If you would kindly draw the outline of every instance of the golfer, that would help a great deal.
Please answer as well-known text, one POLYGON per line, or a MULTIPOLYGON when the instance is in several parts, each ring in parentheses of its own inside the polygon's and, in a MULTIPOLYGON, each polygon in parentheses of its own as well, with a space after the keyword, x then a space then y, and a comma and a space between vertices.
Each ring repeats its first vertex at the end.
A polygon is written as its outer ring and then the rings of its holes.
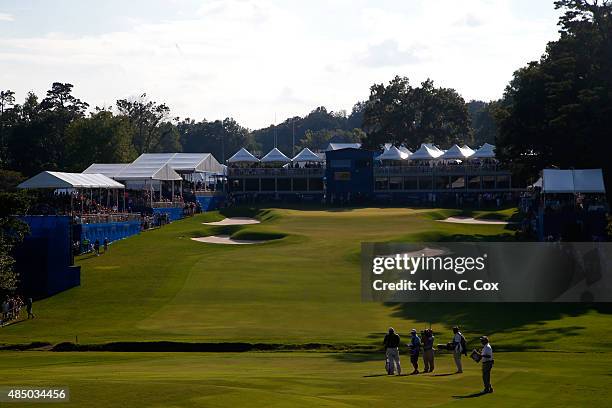
POLYGON ((461 354, 467 355, 467 349, 465 339, 461 332, 459 331, 459 327, 456 326, 452 329, 454 334, 453 338, 453 342, 454 349, 453 353, 454 359, 457 369, 457 373, 463 373, 462 366, 461 358, 461 354))
POLYGON ((423 355, 424 369, 424 373, 430 373, 434 371, 434 337, 432 329, 427 329, 424 333, 423 340, 422 338, 423 344, 423 348, 424 352, 423 355))
POLYGON ((411 329, 411 342, 409 345, 411 356, 411 362, 415 370, 410 374, 412 375, 419 374, 418 364, 421 342, 420 338, 418 337, 416 329, 411 329))
POLYGON ((492 368, 494 363, 493 356, 493 352, 487 336, 483 336, 479 338, 483 347, 480 353, 482 365, 482 375, 484 387, 483 393, 493 393, 493 389, 491 385, 490 378, 492 368))
POLYGON ((386 358, 387 364, 387 371, 388 375, 393 375, 395 370, 394 364, 396 366, 398 375, 401 375, 401 368, 400 364, 399 351, 400 337, 395 331, 392 327, 388 329, 388 334, 385 335, 383 343, 385 347, 386 358))

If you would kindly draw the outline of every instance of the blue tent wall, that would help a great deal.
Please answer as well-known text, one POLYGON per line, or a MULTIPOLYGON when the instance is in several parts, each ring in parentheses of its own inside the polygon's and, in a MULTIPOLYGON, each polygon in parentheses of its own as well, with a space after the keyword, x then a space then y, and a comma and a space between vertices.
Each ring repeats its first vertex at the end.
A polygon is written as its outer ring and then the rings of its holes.
POLYGON ((24 295, 39 298, 45 297, 80 285, 80 266, 73 266, 71 227, 71 218, 67 216, 25 216, 19 218, 30 226, 30 234, 25 238, 23 243, 15 249, 16 265, 16 270, 20 275, 20 289, 24 295))
POLYGON ((173 207, 169 208, 153 208, 152 211, 155 214, 164 214, 164 213, 168 214, 170 221, 175 221, 183 218, 183 208, 181 207, 179 208, 173 207))
POLYGON ((196 199, 198 202, 203 212, 216 210, 226 197, 223 195, 196 195, 196 199))
POLYGON ((91 242, 95 242, 96 238, 102 244, 105 238, 111 242, 119 240, 139 233, 141 228, 141 224, 139 220, 132 220, 124 222, 101 223, 87 224, 79 224, 75 226, 75 235, 74 239, 83 242, 86 238, 91 242))

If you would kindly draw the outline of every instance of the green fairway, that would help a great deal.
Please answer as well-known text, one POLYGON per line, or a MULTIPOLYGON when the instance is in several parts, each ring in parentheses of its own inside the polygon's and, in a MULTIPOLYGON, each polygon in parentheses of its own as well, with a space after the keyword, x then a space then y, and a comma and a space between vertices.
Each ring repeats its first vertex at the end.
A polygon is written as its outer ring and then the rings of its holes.
MULTIPOLYGON (((414 376, 390 377, 383 374, 383 361, 380 355, 355 355, 316 353, 204 353, 61 353, 21 352, 17 353, 1 353, 0 386, 20 385, 33 387, 69 386, 72 402, 64 406, 93 407, 119 406, 134 407, 229 407, 233 406, 286 407, 369 407, 417 405, 422 407, 441 406, 474 407, 526 407, 577 406, 602 407, 609 406, 610 391, 609 383, 612 354, 538 353, 498 353, 492 375, 494 394, 473 396, 482 389, 479 366, 471 361, 465 361, 464 375, 447 375, 455 371, 450 355, 438 356, 436 373, 414 376)), ((404 357, 403 366, 408 371, 408 360, 404 357)), ((21 403, 16 405, 26 407, 31 405, 21 403)))
MULTIPOLYGON (((257 225, 223 227, 202 225, 203 222, 222 219, 218 212, 199 215, 113 244, 109 253, 99 257, 85 256, 78 261, 82 266, 82 286, 35 303, 37 319, 2 328, 0 343, 12 344, 42 341, 53 343, 65 342, 100 343, 115 341, 149 341, 162 340, 195 342, 228 341, 279 343, 379 344, 386 328, 393 325, 403 334, 413 327, 422 328, 431 323, 437 332, 446 334, 451 325, 460 324, 470 340, 484 333, 492 335, 497 344, 516 350, 543 348, 574 351, 609 348, 610 320, 605 310, 573 305, 483 305, 421 304, 387 305, 360 302, 359 244, 364 241, 466 239, 508 240, 513 232, 502 225, 472 225, 441 223, 436 220, 461 213, 457 210, 371 209, 311 210, 274 209, 258 212, 262 223, 257 225), (281 238, 264 244, 232 246, 199 243, 189 238, 220 233, 281 238), (488 322, 479 318, 484 306, 498 317, 488 322)), ((513 210, 495 214, 513 215, 513 210)))
MULTIPOLYGON (((383 376, 384 364, 381 352, 358 354, 346 352, 144 353, 138 345, 135 352, 0 352, 0 385, 41 386, 70 386, 73 406, 168 406, 290 406, 373 407, 412 403, 421 406, 552 406, 564 404, 582 405, 586 396, 590 406, 607 406, 610 395, 608 388, 612 359, 610 306, 567 304, 393 304, 363 303, 360 298, 360 243, 377 241, 514 240, 513 226, 455 224, 438 222, 452 214, 516 221, 516 210, 464 212, 458 210, 374 208, 328 210, 303 209, 233 210, 227 215, 258 216, 262 224, 243 226, 208 226, 201 223, 223 219, 217 212, 196 216, 113 244, 108 255, 80 257, 83 285, 34 304, 37 318, 0 328, 0 343, 11 344, 77 342, 86 345, 136 341, 141 342, 166 341, 194 343, 227 342, 279 344, 300 349, 322 345, 339 349, 379 348, 386 328, 393 325, 407 341, 409 329, 432 325, 439 343, 451 340, 450 327, 459 323, 472 347, 482 333, 490 336, 496 355, 493 379, 494 395, 472 396, 482 388, 479 366, 465 358, 465 375, 440 375, 455 372, 450 355, 444 354, 437 358, 436 375, 392 377, 383 376), (272 241, 253 245, 219 245, 196 242, 190 238, 215 234, 245 239, 268 239, 272 241)), ((411 369, 403 348, 404 371, 411 369)))

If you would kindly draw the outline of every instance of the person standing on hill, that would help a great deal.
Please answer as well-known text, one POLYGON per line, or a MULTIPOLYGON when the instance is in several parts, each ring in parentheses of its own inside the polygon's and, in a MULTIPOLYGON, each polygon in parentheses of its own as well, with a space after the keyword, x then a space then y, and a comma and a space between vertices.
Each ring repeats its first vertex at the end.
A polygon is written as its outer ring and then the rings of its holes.
POLYGON ((484 387, 483 393, 493 393, 493 389, 491 385, 490 378, 491 371, 494 362, 493 357, 493 352, 487 336, 483 336, 479 338, 483 347, 480 353, 482 365, 482 375, 484 387))
POLYGON ((106 253, 108 251, 109 247, 109 242, 108 238, 105 238, 103 242, 104 253, 106 253))
POLYGON ((423 349, 424 351, 423 355, 424 369, 424 373, 430 373, 434 371, 434 337, 432 329, 427 329, 424 333, 423 344, 423 349))
POLYGON ((463 354, 467 355, 467 348, 465 339, 461 332, 459 331, 459 327, 455 326, 453 329, 454 336, 452 341, 454 348, 453 353, 454 359, 457 369, 457 373, 463 373, 462 367, 461 356, 463 354))
POLYGON ((411 356, 411 362, 413 366, 414 370, 411 375, 419 374, 418 365, 419 356, 421 344, 421 341, 417 334, 416 329, 411 329, 411 342, 409 345, 411 356))
POLYGON ((96 239, 94 245, 94 249, 96 256, 99 256, 100 254, 100 243, 98 239, 96 239))
POLYGON ((28 297, 26 300, 26 308, 28 316, 28 319, 33 318, 31 319, 35 318, 35 316, 32 311, 33 303, 33 301, 31 297, 28 297))
POLYGON ((383 343, 385 347, 385 351, 387 364, 387 371, 388 375, 393 375, 396 367, 398 375, 401 375, 401 370, 399 354, 400 337, 395 331, 392 327, 388 329, 388 334, 386 334, 384 338, 383 343))

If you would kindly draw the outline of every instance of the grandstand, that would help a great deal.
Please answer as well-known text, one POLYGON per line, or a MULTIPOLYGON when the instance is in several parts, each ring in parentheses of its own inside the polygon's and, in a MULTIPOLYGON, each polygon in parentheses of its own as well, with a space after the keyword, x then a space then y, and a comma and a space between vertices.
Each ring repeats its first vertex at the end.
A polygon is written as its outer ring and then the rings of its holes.
POLYGON ((228 160, 228 190, 234 196, 252 199, 271 195, 279 199, 325 199, 329 202, 348 202, 363 200, 381 201, 391 203, 433 203, 452 202, 456 204, 506 201, 512 199, 521 188, 513 188, 511 172, 500 165, 495 156, 495 145, 485 144, 475 151, 467 146, 452 145, 448 150, 442 150, 432 144, 423 144, 414 153, 403 146, 397 147, 388 144, 380 154, 361 148, 360 144, 342 144, 330 143, 324 153, 318 154, 306 149, 290 159, 275 148, 260 159, 243 148, 228 160))

